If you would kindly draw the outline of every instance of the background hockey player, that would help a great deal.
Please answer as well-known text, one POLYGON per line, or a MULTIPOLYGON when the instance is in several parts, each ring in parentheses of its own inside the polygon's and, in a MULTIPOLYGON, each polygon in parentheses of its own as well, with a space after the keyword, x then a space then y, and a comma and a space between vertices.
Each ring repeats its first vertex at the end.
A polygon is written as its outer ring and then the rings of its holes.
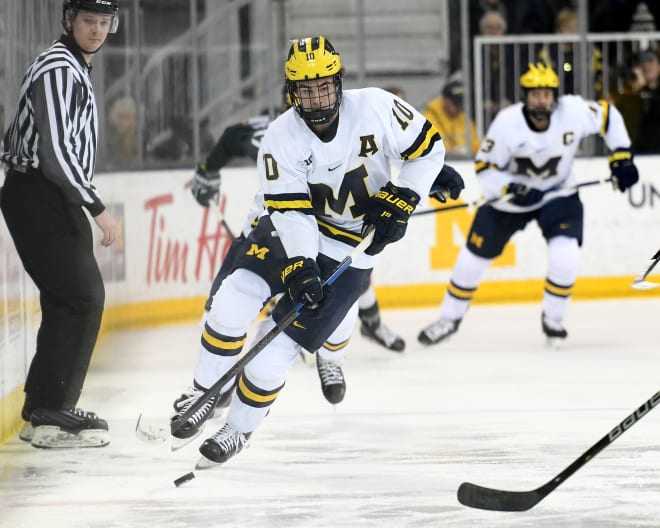
POLYGON ((424 344, 438 343, 457 331, 485 270, 500 253, 513 234, 534 219, 540 228, 548 246, 548 268, 543 296, 541 324, 543 333, 550 338, 560 340, 568 336, 563 324, 571 294, 578 272, 580 249, 583 237, 583 206, 575 186, 577 182, 571 165, 581 139, 592 134, 600 134, 612 152, 608 157, 615 187, 623 192, 638 181, 638 171, 634 164, 628 135, 619 110, 604 101, 588 101, 573 95, 557 97, 559 83, 558 76, 549 66, 529 64, 529 69, 520 79, 524 101, 500 111, 491 125, 476 157, 476 172, 486 200, 510 193, 513 197, 479 208, 472 223, 465 245, 459 254, 440 311, 440 319, 421 331, 417 339, 424 344))
MULTIPOLYGON (((267 212, 247 238, 254 251, 241 257, 239 266, 225 279, 214 298, 204 330, 194 378, 204 387, 212 386, 233 363, 245 342, 247 329, 273 291, 286 292, 270 318, 260 325, 259 335, 263 335, 300 302, 306 305, 295 321, 246 366, 239 378, 224 426, 199 448, 202 455, 198 468, 224 462, 242 449, 252 432, 262 422, 285 383, 287 372, 302 347, 308 350, 338 350, 346 346, 352 334, 358 311, 357 300, 369 278, 378 253, 404 236, 411 212, 427 193, 444 162, 444 147, 438 133, 423 116, 393 95, 376 88, 342 91, 342 69, 339 55, 323 36, 294 41, 285 64, 287 90, 294 106, 269 125, 262 143, 258 166, 267 212), (322 280, 361 240, 364 226, 375 226, 374 243, 328 288, 322 288, 322 280), (403 159, 397 187, 390 180, 390 159, 403 159)), ((197 435, 208 406, 204 406, 181 428, 197 435)))

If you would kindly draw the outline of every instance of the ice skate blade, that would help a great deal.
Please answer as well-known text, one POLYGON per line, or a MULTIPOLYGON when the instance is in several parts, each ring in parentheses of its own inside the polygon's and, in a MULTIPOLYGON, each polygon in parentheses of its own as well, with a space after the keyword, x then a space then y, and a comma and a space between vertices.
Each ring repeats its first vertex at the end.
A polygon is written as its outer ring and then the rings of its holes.
POLYGON ((102 447, 109 444, 109 434, 107 430, 99 429, 85 429, 76 434, 61 430, 59 426, 39 426, 35 428, 31 443, 33 447, 42 448, 49 448, 60 449, 73 448, 102 447))
POLYGON ((561 349, 563 344, 566 340, 564 338, 554 337, 546 337, 546 348, 550 349, 551 350, 557 350, 561 349))
POLYGON ((198 461, 195 467, 196 470, 201 470, 208 469, 222 465, 222 463, 215 462, 205 457, 206 456, 201 456, 198 461))
POLYGON ((172 436, 171 447, 171 452, 177 451, 187 445, 201 434, 203 430, 202 427, 197 433, 190 437, 186 438, 180 438, 172 436))

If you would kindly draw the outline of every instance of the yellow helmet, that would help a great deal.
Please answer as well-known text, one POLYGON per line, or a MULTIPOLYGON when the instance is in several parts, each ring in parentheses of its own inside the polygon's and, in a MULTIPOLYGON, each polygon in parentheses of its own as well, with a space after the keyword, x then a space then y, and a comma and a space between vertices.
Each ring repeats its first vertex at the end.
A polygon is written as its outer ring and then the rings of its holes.
POLYGON ((558 89, 559 85, 559 79, 552 67, 541 63, 534 64, 529 62, 529 70, 520 77, 520 84, 523 89, 530 89, 541 88, 558 89))
POLYGON ((313 125, 326 123, 332 120, 338 110, 341 101, 342 87, 342 68, 340 56, 329 41, 323 36, 317 36, 298 39, 292 42, 285 65, 285 81, 289 101, 299 114, 308 124, 313 125), (334 100, 328 105, 316 109, 304 108, 297 89, 298 83, 321 78, 331 78, 334 85, 334 100))

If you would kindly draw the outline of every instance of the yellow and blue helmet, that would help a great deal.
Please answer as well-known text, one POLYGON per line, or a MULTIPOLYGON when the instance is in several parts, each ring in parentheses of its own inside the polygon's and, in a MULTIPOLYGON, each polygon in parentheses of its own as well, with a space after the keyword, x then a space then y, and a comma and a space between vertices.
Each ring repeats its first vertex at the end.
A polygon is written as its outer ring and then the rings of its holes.
POLYGON ((552 67, 543 63, 536 63, 538 64, 529 63, 529 69, 520 78, 520 84, 523 91, 523 101, 526 112, 533 117, 540 120, 548 120, 552 112, 556 107, 557 103, 559 83, 559 77, 552 67), (554 98, 552 105, 548 108, 531 108, 528 103, 528 99, 527 95, 529 91, 536 89, 548 89, 552 91, 554 98))
POLYGON ((313 37, 301 38, 292 42, 285 65, 285 83, 289 101, 303 119, 310 125, 317 125, 326 123, 332 120, 336 114, 341 103, 342 87, 342 66, 340 56, 329 41, 323 35, 313 37), (334 99, 329 105, 313 109, 309 108, 305 109, 298 90, 299 82, 327 78, 333 82, 334 99))
POLYGON ((558 89, 559 85, 559 80, 558 76, 551 66, 541 63, 534 64, 529 62, 529 69, 520 78, 520 84, 523 89, 534 89, 539 88, 558 89))

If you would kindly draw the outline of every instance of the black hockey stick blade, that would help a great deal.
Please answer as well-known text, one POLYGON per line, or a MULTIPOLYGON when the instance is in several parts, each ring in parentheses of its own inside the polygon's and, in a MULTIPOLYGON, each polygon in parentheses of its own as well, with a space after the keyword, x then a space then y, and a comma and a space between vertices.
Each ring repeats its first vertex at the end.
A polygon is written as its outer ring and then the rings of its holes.
POLYGON ((645 270, 636 277, 631 285, 632 288, 640 290, 646 290, 655 288, 660 286, 660 284, 658 283, 647 281, 646 278, 650 275, 652 271, 660 261, 660 248, 650 259, 651 263, 647 266, 645 270))
MULTIPOLYGON (((294 321, 304 306, 302 302, 286 314, 280 322, 260 339, 257 343, 232 365, 232 367, 177 419, 170 424, 170 430, 172 434, 178 431, 192 415, 198 411, 205 403, 217 393, 230 381, 259 353, 294 321)), ((350 254, 341 261, 330 275, 323 281, 323 285, 330 285, 352 264, 353 260, 370 246, 374 237, 374 232, 372 228, 350 254)))
POLYGON ((490 488, 466 482, 460 485, 457 494, 459 502, 466 506, 483 510, 516 512, 529 510, 547 496, 563 482, 636 423, 660 402, 660 390, 628 416, 560 473, 551 480, 538 488, 530 491, 509 491, 490 488))

